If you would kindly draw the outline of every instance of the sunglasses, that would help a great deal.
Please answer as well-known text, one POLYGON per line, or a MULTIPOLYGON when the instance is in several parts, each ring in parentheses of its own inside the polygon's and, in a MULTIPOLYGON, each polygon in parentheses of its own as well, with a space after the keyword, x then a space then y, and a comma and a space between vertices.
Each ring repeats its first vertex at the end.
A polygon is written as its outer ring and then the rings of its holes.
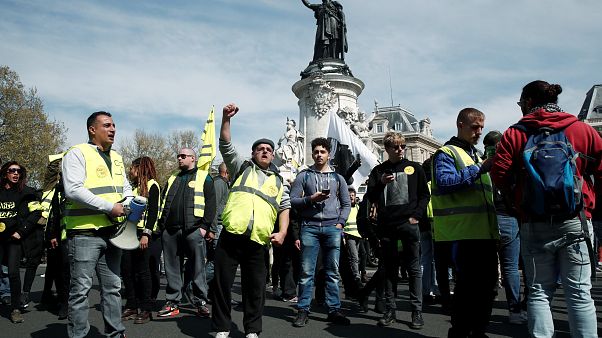
POLYGON ((16 173, 20 174, 24 171, 20 168, 11 168, 7 169, 8 174, 9 173, 14 173, 12 174, 16 173))
POLYGON ((402 150, 406 148, 406 145, 393 145, 388 147, 391 149, 402 149, 402 150))
POLYGON ((178 154, 177 157, 179 159, 184 159, 189 156, 192 157, 193 157, 193 155, 183 154, 178 154))

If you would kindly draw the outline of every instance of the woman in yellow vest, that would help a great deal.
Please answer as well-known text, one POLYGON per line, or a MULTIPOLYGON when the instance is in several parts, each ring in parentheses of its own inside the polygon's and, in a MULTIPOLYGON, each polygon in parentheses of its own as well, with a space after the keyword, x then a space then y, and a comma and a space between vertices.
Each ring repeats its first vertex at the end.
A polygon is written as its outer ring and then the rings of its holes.
POLYGON ((135 196, 142 196, 147 198, 147 207, 138 225, 138 236, 140 240, 140 248, 129 251, 124 249, 122 259, 122 275, 125 287, 127 302, 122 317, 123 321, 133 319, 135 324, 143 324, 151 320, 152 303, 151 298, 151 280, 149 263, 150 259, 149 243, 151 239, 152 233, 156 226, 159 212, 160 188, 156 180, 157 176, 154 163, 150 157, 141 157, 133 160, 129 173, 135 196))

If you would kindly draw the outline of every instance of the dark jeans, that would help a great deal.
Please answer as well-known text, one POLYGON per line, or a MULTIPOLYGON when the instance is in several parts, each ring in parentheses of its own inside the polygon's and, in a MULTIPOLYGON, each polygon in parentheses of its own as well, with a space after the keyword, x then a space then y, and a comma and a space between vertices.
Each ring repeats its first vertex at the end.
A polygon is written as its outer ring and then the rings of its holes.
POLYGON ((125 309, 136 309, 140 308, 143 311, 152 311, 152 304, 150 299, 151 295, 151 283, 149 262, 150 256, 150 252, 148 248, 144 250, 139 248, 132 250, 124 250, 122 256, 121 269, 123 282, 125 287, 126 301, 125 309))
POLYGON ((218 332, 231 330, 231 291, 237 268, 240 264, 241 272, 241 281, 243 314, 243 323, 245 334, 262 332, 262 317, 265 300, 265 284, 267 272, 265 265, 265 247, 251 240, 245 235, 235 235, 223 230, 221 233, 215 255, 215 273, 214 277, 215 285, 212 308, 212 328, 218 332))
POLYGON ((0 243, 0 262, 7 261, 6 265, 8 269, 9 282, 11 291, 11 310, 19 309, 20 305, 21 291, 20 266, 21 256, 22 250, 20 241, 16 240, 6 240, 1 242, 0 243))
POLYGON ((454 242, 453 247, 456 265, 456 282, 452 304, 451 322, 452 326, 449 332, 449 337, 466 337, 470 335, 479 337, 485 334, 491 315, 494 298, 494 292, 498 277, 497 264, 497 244, 495 240, 463 240, 454 242))
POLYGON ((383 252, 382 259, 384 262, 386 278, 385 283, 385 293, 387 310, 396 310, 395 296, 397 289, 398 272, 400 267, 400 258, 402 258, 407 268, 408 274, 410 298, 411 307, 413 311, 422 311, 422 273, 420 261, 420 232, 417 224, 411 224, 408 222, 396 226, 387 237, 382 237, 380 241, 383 252), (401 255, 398 249, 398 240, 401 240, 403 248, 401 255))

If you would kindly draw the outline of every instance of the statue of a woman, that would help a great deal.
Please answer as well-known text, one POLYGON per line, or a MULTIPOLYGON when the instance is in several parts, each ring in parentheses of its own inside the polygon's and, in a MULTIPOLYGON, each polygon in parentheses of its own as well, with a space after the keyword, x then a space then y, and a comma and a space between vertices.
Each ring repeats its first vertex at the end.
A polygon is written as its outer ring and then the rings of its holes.
POLYGON ((346 35, 346 28, 345 19, 342 6, 338 1, 322 0, 322 4, 312 4, 307 0, 302 0, 304 5, 314 11, 314 15, 317 21, 317 25, 313 61, 326 58, 332 58, 344 60, 344 54, 348 49, 346 35))

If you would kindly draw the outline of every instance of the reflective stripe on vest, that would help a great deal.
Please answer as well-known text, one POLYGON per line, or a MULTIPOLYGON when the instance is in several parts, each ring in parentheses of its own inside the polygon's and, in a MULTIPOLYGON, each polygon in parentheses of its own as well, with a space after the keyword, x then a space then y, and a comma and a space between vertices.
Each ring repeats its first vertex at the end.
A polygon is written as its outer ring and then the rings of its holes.
POLYGON ((357 204, 353 207, 351 207, 349 216, 347 220, 345 225, 344 230, 345 233, 356 237, 361 238, 361 236, 358 231, 357 224, 357 215, 359 210, 359 206, 357 204))
POLYGON ((42 197, 41 205, 42 209, 42 217, 48 219, 49 216, 51 211, 52 206, 51 204, 55 191, 54 187, 53 189, 43 192, 42 197))
MULTIPOLYGON (((204 192, 203 192, 205 180, 209 172, 199 169, 197 169, 195 180, 188 183, 189 185, 193 185, 194 193, 193 203, 194 207, 194 216, 199 218, 204 216, 205 203, 204 192)), ((171 187, 173 183, 177 177, 177 174, 172 174, 168 180, 165 197, 161 205, 160 209, 164 211, 166 201, 171 187)))
POLYGON ((260 244, 265 245, 269 243, 269 237, 273 231, 284 189, 281 179, 276 173, 268 176, 261 187, 259 187, 258 179, 259 171, 262 171, 254 164, 250 164, 243 172, 234 183, 230 191, 226 205, 222 214, 222 219, 224 227, 229 233, 247 235, 252 240, 260 244))
MULTIPOLYGON (((137 225, 137 228, 142 229, 144 229, 148 215, 148 205, 147 205, 139 222, 137 225)), ((160 195, 160 187, 158 183, 153 179, 152 179, 147 182, 147 189, 149 192, 152 186, 156 186, 159 191, 159 197, 160 195)), ((158 220, 160 216, 158 213, 155 223, 152 228, 153 232, 154 231, 158 230, 157 229, 158 220)), ((136 187, 133 191, 133 195, 136 196, 140 196, 139 192, 138 191, 138 187, 136 187)))
MULTIPOLYGON (((105 161, 99 153, 97 148, 88 144, 79 144, 70 149, 76 148, 81 151, 85 159, 86 177, 84 183, 84 187, 97 196, 112 203, 115 203, 122 199, 125 174, 122 157, 113 150, 110 151, 111 167, 110 171, 105 161)), ((84 205, 74 201, 67 199, 65 205, 64 222, 67 230, 78 229, 97 229, 113 225, 108 215, 101 211, 93 210, 84 205)), ((123 220, 120 217, 117 221, 123 220)))
MULTIPOLYGON (((451 241, 467 239, 495 239, 499 237, 493 201, 493 190, 489 174, 482 174, 472 186, 450 193, 439 193, 434 175, 432 181, 432 198, 434 237, 436 241, 451 241)), ((476 163, 463 149, 455 146, 447 145, 437 150, 438 153, 442 152, 453 158, 458 171, 476 163)), ((438 174, 433 170, 433 175, 438 174)), ((476 158, 479 163, 480 159, 476 158)))

